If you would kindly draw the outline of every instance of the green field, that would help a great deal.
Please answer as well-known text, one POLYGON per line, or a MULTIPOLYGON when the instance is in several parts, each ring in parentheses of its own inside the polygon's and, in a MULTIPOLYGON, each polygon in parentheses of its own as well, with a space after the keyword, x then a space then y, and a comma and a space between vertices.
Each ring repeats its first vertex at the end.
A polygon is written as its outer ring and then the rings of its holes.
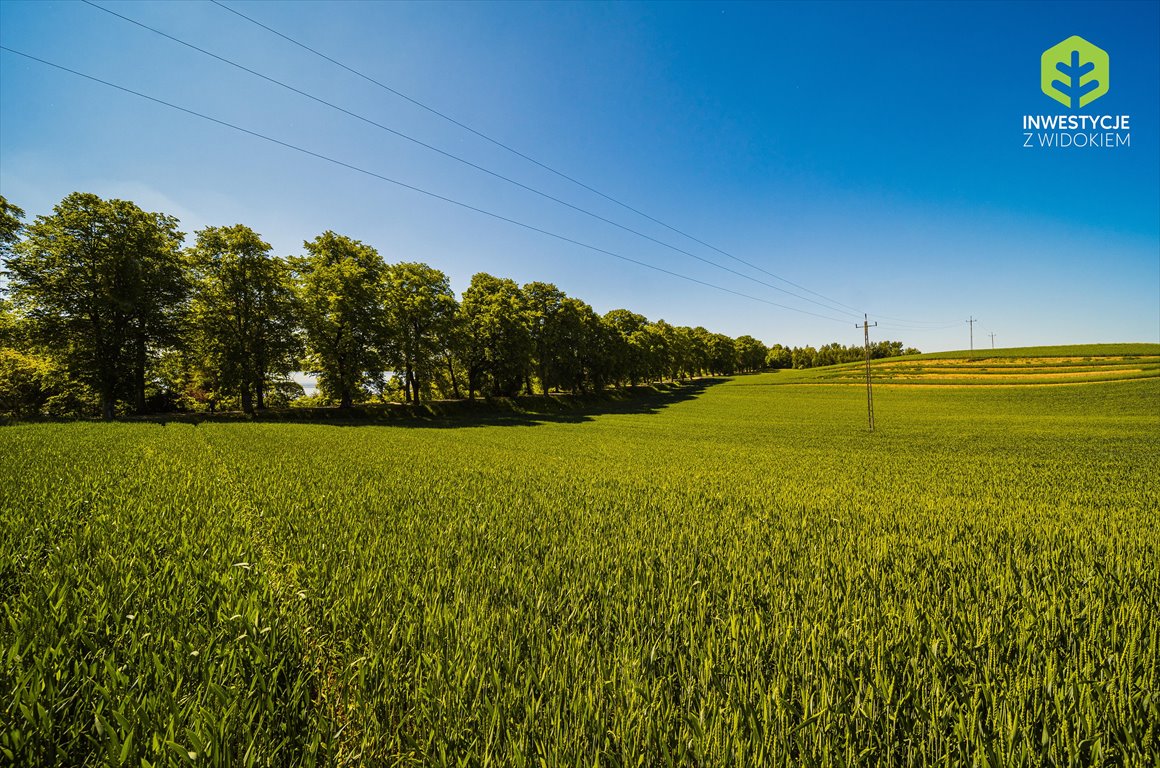
MULTIPOLYGON (((927 354, 873 361, 874 377, 880 385, 979 386, 1011 386, 1111 382, 1160 376, 1160 344, 1106 344, 965 351, 927 354)), ((865 364, 850 363, 821 369, 787 372, 789 377, 800 383, 831 384, 865 383, 865 364)))
POLYGON ((497 765, 526 766, 1156 765, 1160 747, 1160 346, 1137 349, 1028 351, 956 362, 933 356, 877 362, 876 433, 868 432, 858 365, 740 377, 573 408, 517 404, 491 415, 438 416, 381 425, 306 423, 23 423, 0 429, 0 761, 23 765, 497 765))

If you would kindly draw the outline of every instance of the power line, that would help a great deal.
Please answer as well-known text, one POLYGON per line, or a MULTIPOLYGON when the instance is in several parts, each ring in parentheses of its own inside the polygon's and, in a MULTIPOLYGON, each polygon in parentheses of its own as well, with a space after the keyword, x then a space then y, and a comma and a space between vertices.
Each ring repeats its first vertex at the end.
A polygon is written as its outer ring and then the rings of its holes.
POLYGON ((199 118, 330 163, 395 185, 424 195, 552 238, 697 284, 771 306, 841 323, 849 321, 781 304, 679 273, 568 237, 398 180, 375 172, 269 136, 205 114, 70 68, 0 44, 0 49, 19 56, 199 118))
POLYGON ((748 275, 634 229, 601 215, 530 186, 457 155, 352 111, 270 76, 264 74, 223 56, 211 52, 194 44, 104 7, 90 0, 81 0, 87 5, 209 57, 337 111, 450 159, 551 201, 659 245, 760 285, 829 310, 849 314, 856 313, 828 305, 748 275))
MULTIPOLYGON (((681 236, 768 276, 806 292, 836 306, 827 309, 857 314, 860 310, 819 293, 787 279, 715 246, 681 230, 536 159, 420 101, 397 90, 355 68, 351 67, 308 45, 224 4, 218 0, 210 0, 213 4, 322 59, 408 102, 530 163, 681 236)), ((805 300, 810 300, 779 288, 784 292, 805 300)))
POLYGON ((958 323, 948 323, 944 320, 940 321, 925 321, 909 320, 900 318, 896 318, 879 314, 874 314, 877 318, 907 325, 919 326, 914 330, 925 330, 920 326, 939 326, 944 328, 955 327, 958 323))
POLYGON ((944 325, 920 327, 912 326, 902 326, 884 323, 880 326, 886 329, 902 331, 923 332, 930 332, 949 329, 958 327, 957 322, 944 325))

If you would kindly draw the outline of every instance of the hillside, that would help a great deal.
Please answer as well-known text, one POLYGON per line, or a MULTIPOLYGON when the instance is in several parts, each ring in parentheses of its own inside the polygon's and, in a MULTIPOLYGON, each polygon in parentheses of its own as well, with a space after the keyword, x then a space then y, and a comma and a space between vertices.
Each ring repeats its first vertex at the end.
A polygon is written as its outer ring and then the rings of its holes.
MULTIPOLYGON (((874 383, 881 385, 923 386, 991 386, 1080 384, 1160 377, 1160 344, 1139 343, 1010 348, 1006 349, 944 352, 875 360, 871 364, 874 383)), ((863 384, 865 380, 865 363, 848 363, 803 371, 786 371, 779 384, 863 384)))

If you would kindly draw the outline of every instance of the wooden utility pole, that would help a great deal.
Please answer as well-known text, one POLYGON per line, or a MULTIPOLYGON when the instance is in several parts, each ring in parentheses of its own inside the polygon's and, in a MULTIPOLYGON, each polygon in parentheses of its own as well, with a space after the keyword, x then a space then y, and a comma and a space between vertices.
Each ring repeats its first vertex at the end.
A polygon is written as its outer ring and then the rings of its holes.
POLYGON ((864 332, 865 355, 866 367, 866 380, 868 413, 869 431, 874 432, 874 414, 872 394, 869 335, 868 334, 869 327, 876 327, 878 323, 868 324, 868 316, 864 314, 864 323, 854 326, 863 328, 864 332))
POLYGON ((973 353, 973 323, 978 321, 972 315, 971 318, 967 321, 970 326, 970 349, 973 353))

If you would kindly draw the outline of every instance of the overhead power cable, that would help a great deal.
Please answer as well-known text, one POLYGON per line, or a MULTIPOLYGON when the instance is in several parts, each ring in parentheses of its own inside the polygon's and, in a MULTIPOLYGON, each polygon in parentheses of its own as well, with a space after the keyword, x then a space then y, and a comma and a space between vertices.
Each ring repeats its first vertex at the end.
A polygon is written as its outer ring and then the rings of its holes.
POLYGON ((660 267, 511 218, 407 183, 314 151, 283 141, 261 133, 114 83, 0 44, 0 49, 7 52, 144 99, 309 156, 389 183, 408 190, 580 247, 687 281, 767 305, 841 323, 848 321, 771 301, 660 267))
POLYGON ((529 192, 654 243, 760 285, 826 309, 853 315, 857 313, 828 305, 718 263, 629 227, 594 212, 532 187, 395 129, 274 78, 155 28, 111 10, 89 0, 81 0, 87 5, 221 62, 285 89, 443 156, 529 192))
POLYGON ((883 326, 916 330, 935 330, 943 328, 947 328, 958 327, 958 321, 914 321, 908 320, 870 313, 872 317, 884 321, 883 326))
MULTIPOLYGON (((862 311, 798 284, 700 239, 591 186, 570 175, 532 157, 506 143, 492 137, 364 73, 217 0, 210 0, 213 4, 322 59, 478 137, 546 171, 679 235, 763 274, 821 299, 835 306, 825 308, 860 315, 862 311)), ((777 289, 800 298, 804 298, 783 289, 777 289)))
POLYGON ((948 323, 945 321, 918 321, 899 318, 869 313, 879 319, 910 325, 918 326, 916 330, 926 329, 930 326, 937 326, 949 328, 952 327, 957 327, 957 323, 948 323))
POLYGON ((879 326, 886 329, 913 332, 926 332, 944 330, 958 327, 958 323, 939 326, 929 326, 920 327, 895 325, 886 323, 883 323, 879 326))

